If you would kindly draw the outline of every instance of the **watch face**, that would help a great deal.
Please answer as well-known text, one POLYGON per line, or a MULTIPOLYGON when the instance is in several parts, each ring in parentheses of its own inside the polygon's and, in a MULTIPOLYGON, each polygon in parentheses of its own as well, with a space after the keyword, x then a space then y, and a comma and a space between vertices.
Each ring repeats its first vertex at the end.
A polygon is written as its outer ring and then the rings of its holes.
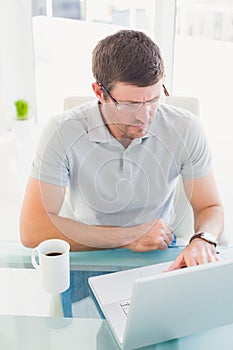
POLYGON ((217 243, 217 237, 214 235, 208 232, 203 232, 201 235, 202 238, 208 241, 213 243, 217 243))

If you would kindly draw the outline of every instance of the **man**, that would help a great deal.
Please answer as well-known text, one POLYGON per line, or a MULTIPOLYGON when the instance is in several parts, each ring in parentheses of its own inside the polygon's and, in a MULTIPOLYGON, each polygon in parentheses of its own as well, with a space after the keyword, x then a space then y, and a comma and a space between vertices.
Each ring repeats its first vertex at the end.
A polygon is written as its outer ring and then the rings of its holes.
POLYGON ((59 238, 67 240, 71 245, 71 250, 88 250, 124 247, 134 251, 142 252, 159 249, 166 249, 174 239, 172 224, 174 219, 173 204, 176 184, 180 173, 183 179, 184 187, 193 209, 195 222, 195 234, 188 245, 173 263, 170 270, 219 260, 215 248, 215 240, 223 231, 223 210, 216 187, 211 167, 210 155, 204 134, 196 117, 190 113, 161 103, 163 94, 168 95, 164 85, 165 73, 164 63, 159 47, 144 33, 131 30, 122 30, 100 41, 93 51, 92 68, 95 81, 92 86, 98 101, 84 104, 51 119, 41 138, 33 165, 32 174, 27 187, 21 215, 21 238, 24 246, 33 247, 43 240, 51 238, 59 238), (64 218, 59 214, 63 204, 67 186, 69 190, 69 208, 72 215, 64 218))

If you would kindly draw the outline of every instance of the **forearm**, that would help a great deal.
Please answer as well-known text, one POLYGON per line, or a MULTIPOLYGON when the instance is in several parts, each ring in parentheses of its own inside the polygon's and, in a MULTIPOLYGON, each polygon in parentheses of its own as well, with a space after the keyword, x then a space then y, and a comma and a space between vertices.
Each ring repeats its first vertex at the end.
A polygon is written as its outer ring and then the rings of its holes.
POLYGON ((194 211, 194 220, 195 224, 194 225, 195 231, 196 233, 206 231, 204 232, 208 232, 212 233, 218 237, 222 232, 223 231, 224 221, 224 214, 223 207, 220 205, 215 205, 206 208, 196 213, 194 211))
POLYGON ((80 245, 87 248, 91 250, 99 249, 118 248, 123 246, 135 239, 135 235, 141 230, 138 226, 134 227, 121 227, 101 226, 97 226, 89 225, 69 219, 54 215, 50 215, 51 220, 55 226, 59 229, 60 232, 64 232, 66 236, 74 242, 74 248, 79 248, 80 245))
POLYGON ((116 248, 124 246, 134 239, 140 232, 140 226, 132 227, 115 227, 95 226, 84 224, 84 223, 66 218, 51 213, 49 214, 44 214, 28 220, 26 224, 21 223, 21 239, 24 245, 29 247, 33 247, 37 245, 42 241, 48 239, 57 238, 66 240, 70 245, 72 251, 81 251, 116 248))
POLYGON ((56 238, 64 239, 70 243, 71 250, 76 251, 105 249, 109 249, 125 247, 135 251, 146 251, 158 249, 166 249, 173 238, 173 234, 167 226, 162 220, 156 219, 150 222, 135 226, 129 227, 103 226, 97 226, 85 224, 81 222, 59 216, 62 205, 64 203, 65 189, 58 186, 42 182, 31 178, 28 184, 21 212, 20 225, 21 242, 28 247, 35 247, 42 241, 49 239, 56 238))
POLYGON ((91 250, 113 248, 124 246, 142 234, 143 230, 141 226, 129 227, 117 227, 95 226, 89 225, 73 220, 59 216, 60 210, 64 201, 65 193, 65 188, 45 183, 30 177, 21 211, 20 224, 20 234, 22 243, 28 247, 35 247, 42 241, 47 239, 58 238, 63 239, 69 242, 72 250, 82 251, 83 250, 91 250))

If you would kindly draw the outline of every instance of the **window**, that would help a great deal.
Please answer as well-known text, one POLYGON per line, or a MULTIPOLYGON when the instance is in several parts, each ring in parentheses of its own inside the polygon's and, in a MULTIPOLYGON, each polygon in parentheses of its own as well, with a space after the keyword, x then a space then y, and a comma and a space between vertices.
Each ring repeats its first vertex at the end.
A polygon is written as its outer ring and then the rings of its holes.
POLYGON ((131 27, 144 30, 151 31, 153 30, 154 1, 145 1, 147 2, 126 0, 125 1, 109 0, 104 0, 98 2, 94 0, 87 1, 87 9, 88 17, 89 21, 104 23, 112 24, 122 26, 131 27))
POLYGON ((233 149, 232 126, 232 92, 233 70, 232 66, 233 58, 233 1, 226 1, 222 0, 216 1, 197 1, 178 0, 177 7, 174 65, 173 93, 177 95, 191 95, 196 96, 200 99, 201 107, 201 119, 207 135, 212 153, 214 169, 219 189, 225 208, 226 225, 225 228, 226 233, 232 236, 233 219, 230 211, 231 205, 231 198, 233 193, 232 174, 232 170, 233 158, 231 150, 233 149))
POLYGON ((86 16, 85 1, 73 0, 53 0, 52 4, 53 10, 53 16, 56 17, 68 18, 72 19, 85 20, 86 16))
POLYGON ((153 30, 154 8, 154 0, 148 0, 145 2, 138 0, 134 1, 130 0, 121 1, 115 0, 104 0, 100 1, 92 0, 32 0, 32 15, 35 16, 47 15, 55 17, 59 17, 73 19, 82 20, 90 22, 111 24, 129 27, 151 31, 153 30))
POLYGON ((122 1, 110 0, 97 1, 93 0, 32 0, 33 16, 33 36, 35 55, 36 85, 37 97, 37 111, 39 121, 44 122, 52 115, 59 113, 63 110, 63 101, 66 96, 71 95, 90 95, 93 93, 91 87, 92 78, 91 65, 91 54, 92 50, 96 44, 101 38, 118 30, 127 27, 134 28, 145 31, 149 35, 153 36, 154 16, 154 0, 149 0, 145 2, 129 0, 122 1))
POLYGON ((46 0, 32 0, 31 3, 32 12, 32 16, 35 16, 46 15, 46 0))

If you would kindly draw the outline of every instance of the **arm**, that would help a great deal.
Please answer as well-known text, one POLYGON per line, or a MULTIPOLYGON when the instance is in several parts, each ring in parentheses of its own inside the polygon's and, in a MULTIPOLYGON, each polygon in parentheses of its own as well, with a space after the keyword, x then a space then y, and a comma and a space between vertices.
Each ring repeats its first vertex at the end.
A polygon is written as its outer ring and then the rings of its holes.
MULTIPOLYGON (((193 209, 194 215, 194 225, 195 233, 199 233, 205 231, 213 234, 217 237, 222 233, 224 220, 223 208, 221 202, 216 186, 214 177, 212 171, 208 175, 202 178, 191 180, 184 180, 184 185, 185 191, 193 209)), ((177 258, 174 263, 170 266, 169 270, 177 269, 186 266, 191 266, 209 262, 213 262, 219 260, 214 245, 207 242, 202 239, 197 238, 192 241, 177 258)))
POLYGON ((28 247, 33 247, 37 245, 42 241, 47 239, 56 238, 63 239, 69 242, 73 251, 92 250, 122 247, 123 246, 136 251, 134 244, 131 248, 131 243, 137 240, 141 241, 140 248, 137 243, 137 251, 143 251, 155 249, 165 249, 172 239, 174 235, 166 233, 165 227, 157 233, 157 222, 149 223, 132 227, 106 227, 89 225, 73 220, 59 216, 59 212, 64 201, 65 195, 65 188, 47 183, 31 178, 27 187, 21 212, 20 225, 20 230, 21 240, 24 245, 28 247))
POLYGON ((20 227, 21 240, 24 245, 28 247, 33 247, 37 245, 42 241, 47 239, 56 238, 63 239, 69 242, 71 246, 71 250, 92 250, 108 248, 114 248, 125 243, 132 239, 130 229, 125 232, 124 228, 102 228, 84 224, 80 222, 59 216, 59 212, 64 201, 65 195, 65 188, 59 186, 53 185, 31 178, 30 179, 26 191, 21 212, 20 227))
POLYGON ((224 220, 223 219, 223 207, 217 189, 214 177, 212 170, 208 175, 202 178, 193 180, 184 180, 184 186, 186 194, 192 206, 194 214, 194 228, 196 233, 206 231, 212 233, 218 237, 222 233, 224 220))

